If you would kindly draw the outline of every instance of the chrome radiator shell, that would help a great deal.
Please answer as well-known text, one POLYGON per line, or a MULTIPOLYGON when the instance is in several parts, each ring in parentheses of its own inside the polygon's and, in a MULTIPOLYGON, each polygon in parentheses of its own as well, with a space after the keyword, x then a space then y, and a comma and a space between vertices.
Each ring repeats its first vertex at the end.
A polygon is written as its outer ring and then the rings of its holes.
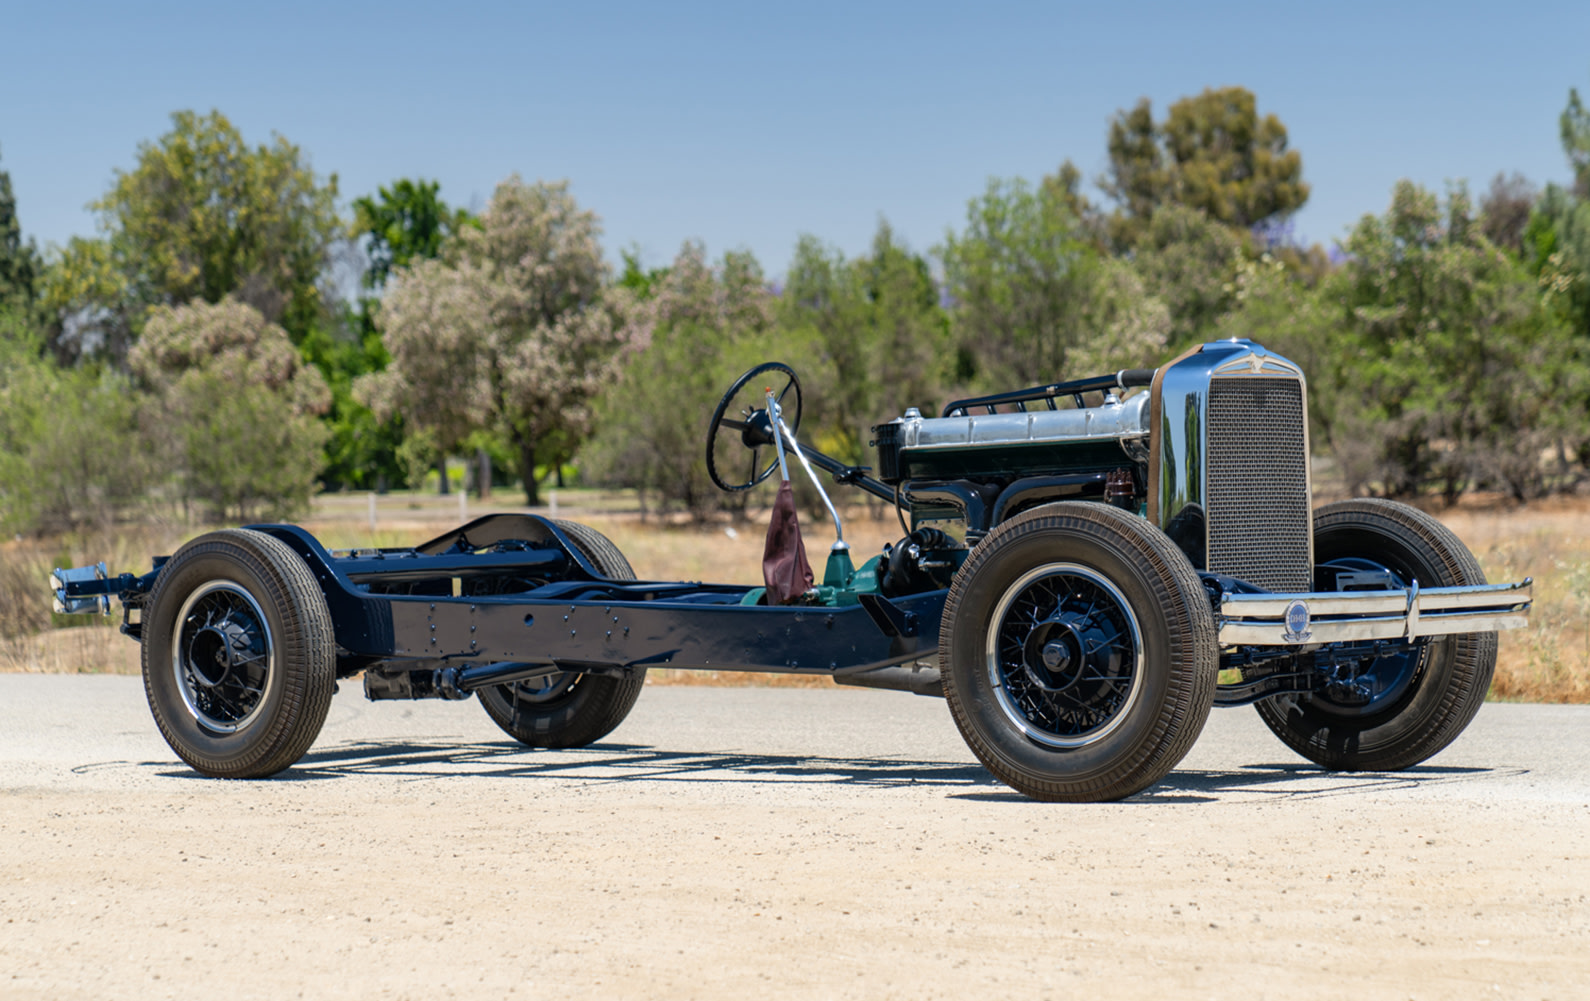
POLYGON ((1312 508, 1305 378, 1299 366, 1249 341, 1234 339, 1201 345, 1159 369, 1152 384, 1148 519, 1173 539, 1197 569, 1234 576, 1271 591, 1306 592, 1313 590, 1312 508))

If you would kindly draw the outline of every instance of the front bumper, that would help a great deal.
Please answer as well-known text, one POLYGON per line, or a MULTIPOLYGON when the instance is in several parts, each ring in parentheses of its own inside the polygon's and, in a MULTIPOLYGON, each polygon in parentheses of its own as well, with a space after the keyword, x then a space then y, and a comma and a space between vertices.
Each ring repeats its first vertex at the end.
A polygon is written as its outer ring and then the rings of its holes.
POLYGON ((1310 645, 1371 640, 1404 639, 1524 628, 1532 599, 1532 577, 1518 583, 1420 589, 1417 582, 1405 589, 1346 592, 1222 594, 1217 622, 1219 644, 1223 647, 1310 645))

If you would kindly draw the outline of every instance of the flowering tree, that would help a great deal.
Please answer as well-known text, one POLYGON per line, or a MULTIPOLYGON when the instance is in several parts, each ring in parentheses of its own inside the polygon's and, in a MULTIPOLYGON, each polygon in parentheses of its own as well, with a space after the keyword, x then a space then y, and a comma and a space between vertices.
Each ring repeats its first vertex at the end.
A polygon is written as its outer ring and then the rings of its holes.
POLYGON ((163 419, 151 425, 164 431, 164 439, 155 442, 181 474, 188 496, 208 503, 217 515, 248 518, 258 511, 285 513, 305 508, 324 457, 325 428, 314 418, 328 407, 331 396, 318 369, 304 362, 281 327, 269 322, 253 307, 227 297, 215 305, 201 301, 178 307, 156 307, 128 358, 135 377, 152 392, 163 419))
POLYGON ((625 291, 606 289, 607 270, 599 244, 600 228, 595 213, 579 209, 564 182, 527 184, 515 175, 498 186, 477 228, 466 228, 438 260, 396 269, 378 320, 392 361, 387 371, 361 378, 356 391, 383 418, 401 412, 407 425, 430 435, 441 450, 455 449, 472 431, 487 430, 505 437, 515 449, 529 504, 538 504, 537 463, 562 463, 591 430, 591 397, 612 377, 614 358, 631 333, 623 322, 629 300, 625 291))
POLYGON ((664 507, 676 503, 700 519, 729 499, 710 483, 704 457, 706 423, 715 403, 732 380, 750 365, 776 357, 794 361, 811 356, 810 344, 788 341, 780 345, 771 337, 772 303, 759 266, 749 253, 727 253, 716 267, 710 266, 700 243, 686 243, 668 268, 644 280, 643 296, 630 311, 627 343, 632 350, 620 377, 601 400, 602 426, 590 449, 595 473, 606 483, 638 489, 643 505, 654 499, 664 507), (772 353, 779 348, 791 350, 794 354, 772 353))

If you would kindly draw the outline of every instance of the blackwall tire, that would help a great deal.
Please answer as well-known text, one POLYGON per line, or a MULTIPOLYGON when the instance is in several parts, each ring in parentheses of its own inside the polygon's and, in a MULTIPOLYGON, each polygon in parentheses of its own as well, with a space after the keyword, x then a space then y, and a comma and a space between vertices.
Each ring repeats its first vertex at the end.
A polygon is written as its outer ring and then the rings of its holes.
POLYGON ((1216 633, 1207 593, 1187 560, 1164 536, 1141 519, 1100 503, 1066 502, 1035 508, 1002 524, 980 542, 958 572, 945 604, 940 645, 940 670, 951 715, 971 750, 997 779, 1039 800, 1084 802, 1122 799, 1155 784, 1182 759, 1201 731, 1212 705, 1217 675, 1216 633))
MULTIPOLYGON (((1283 742, 1309 760, 1335 771, 1394 771, 1417 765, 1449 745, 1469 724, 1487 695, 1496 662, 1497 638, 1494 632, 1433 638, 1405 664, 1371 662, 1365 667, 1388 675, 1384 699, 1361 706, 1343 705, 1323 694, 1277 697, 1256 704, 1260 717, 1283 742)), ((1421 588, 1485 584, 1483 570, 1462 542, 1435 518, 1408 506, 1377 498, 1341 501, 1319 508, 1314 515, 1316 564, 1348 559, 1388 570, 1406 585, 1416 578, 1421 588)))
MULTIPOLYGON (((479 700, 490 718, 505 732, 524 745, 537 748, 570 748, 586 746, 604 737, 621 724, 635 704, 645 683, 645 669, 638 669, 624 677, 591 674, 561 673, 512 684, 492 686, 478 690, 479 700)), ((559 520, 553 522, 603 575, 615 580, 635 580, 633 569, 620 550, 602 532, 574 522, 559 520)))
POLYGON ((335 686, 336 661, 332 625, 324 596, 303 561, 279 540, 260 532, 234 529, 208 533, 185 544, 161 570, 142 618, 142 674, 150 708, 163 737, 180 758, 203 775, 225 778, 260 778, 276 774, 301 759, 323 727, 335 686))

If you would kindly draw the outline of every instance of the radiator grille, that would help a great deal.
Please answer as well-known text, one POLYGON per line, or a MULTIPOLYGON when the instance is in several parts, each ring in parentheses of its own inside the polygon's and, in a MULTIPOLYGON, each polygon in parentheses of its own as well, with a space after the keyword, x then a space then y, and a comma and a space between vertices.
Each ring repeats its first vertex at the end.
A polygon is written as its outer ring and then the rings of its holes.
POLYGON ((1312 590, 1311 539, 1312 528, 1302 386, 1296 379, 1253 376, 1211 380, 1206 440, 1207 565, 1210 571, 1233 576, 1267 589, 1280 592, 1312 590))

